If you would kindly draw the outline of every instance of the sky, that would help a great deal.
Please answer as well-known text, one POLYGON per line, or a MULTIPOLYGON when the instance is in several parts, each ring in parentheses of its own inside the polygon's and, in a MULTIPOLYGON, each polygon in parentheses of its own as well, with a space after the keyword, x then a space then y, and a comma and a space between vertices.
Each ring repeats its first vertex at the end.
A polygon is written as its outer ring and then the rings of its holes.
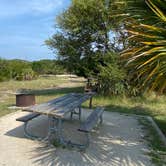
POLYGON ((54 29, 55 21, 55 17, 67 8, 70 4, 72 0, 0 0, 0 58, 11 59, 21 59, 31 61, 39 60, 44 59, 55 59, 56 55, 44 44, 44 41, 51 37, 55 32, 55 27, 54 29))

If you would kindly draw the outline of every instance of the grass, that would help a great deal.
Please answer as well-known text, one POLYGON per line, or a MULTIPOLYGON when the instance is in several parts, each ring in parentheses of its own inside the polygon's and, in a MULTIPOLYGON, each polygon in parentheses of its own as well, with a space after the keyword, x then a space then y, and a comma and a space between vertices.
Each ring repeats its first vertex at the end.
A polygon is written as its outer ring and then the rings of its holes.
MULTIPOLYGON (((118 96, 104 97, 99 95, 94 98, 93 99, 93 105, 94 107, 99 106, 103 106, 105 107, 107 111, 116 112, 126 113, 128 114, 147 115, 153 117, 153 118, 156 122, 164 134, 166 135, 166 96, 161 96, 156 97, 155 94, 145 94, 144 96, 140 97, 134 97, 118 96)), ((87 107, 88 106, 88 102, 87 101, 84 105, 84 107, 87 107)))
POLYGON ((149 154, 150 157, 151 155, 152 162, 156 164, 158 166, 162 166, 166 165, 166 149, 163 143, 158 135, 156 131, 150 122, 145 118, 141 118, 139 119, 140 123, 146 131, 147 131, 145 136, 144 137, 145 141, 146 139, 148 143, 151 148, 151 151, 147 154, 149 154))
MULTIPOLYGON (((84 81, 74 80, 70 78, 46 77, 42 77, 38 79, 30 81, 18 81, 0 82, 0 117, 17 110, 10 109, 7 107, 15 105, 15 96, 13 93, 18 89, 31 89, 36 95, 36 103, 41 103, 63 95, 67 93, 74 92, 83 92, 84 81), (60 85, 63 87, 59 89, 55 88, 60 85), (62 84, 66 84, 64 88, 62 84)), ((107 111, 125 113, 130 114, 147 115, 151 116, 155 120, 162 132, 166 135, 166 96, 157 96, 154 94, 144 94, 143 96, 139 97, 114 96, 106 97, 100 95, 96 95, 93 99, 93 107, 104 106, 107 111)), ((150 144, 148 144, 152 147, 152 151, 148 154, 151 156, 153 162, 160 166, 166 164, 164 158, 166 154, 166 150, 152 126, 145 119, 140 123, 148 130, 146 138, 150 144)), ((89 107, 89 100, 83 104, 83 107, 89 107)), ((58 142, 54 142, 54 146, 59 146, 58 142)))
POLYGON ((21 88, 22 89, 32 89, 34 90, 46 88, 53 88, 58 87, 56 86, 62 83, 66 83, 68 80, 64 78, 54 77, 39 77, 38 79, 29 81, 15 81, 13 80, 5 82, 1 82, 0 85, 0 91, 4 91, 15 92, 16 90, 21 88))
POLYGON ((41 103, 45 101, 47 101, 53 98, 61 96, 67 93, 74 92, 78 92, 82 91, 82 88, 80 86, 84 83, 82 77, 81 79, 82 81, 68 77, 57 77, 53 76, 55 77, 41 77, 36 80, 28 81, 15 81, 13 80, 5 82, 0 82, 0 116, 3 116, 7 114, 18 110, 9 109, 8 107, 15 105, 15 97, 14 93, 19 89, 30 89, 35 93, 36 97, 36 103, 41 103), (63 84, 69 84, 69 86, 65 88, 57 89, 57 87, 61 86, 63 87, 62 83, 63 84))
MULTIPOLYGON (((30 81, 15 81, 1 82, 0 85, 0 116, 2 116, 9 113, 13 111, 15 111, 8 108, 10 106, 15 105, 15 95, 11 94, 13 93, 18 89, 25 89, 23 88, 31 89, 35 92, 36 96, 36 103, 41 103, 45 101, 47 101, 53 98, 61 96, 67 93, 74 92, 83 92, 83 88, 84 82, 79 80, 80 79, 53 77, 40 77, 39 79, 30 81), (63 84, 66 84, 65 88, 57 89, 55 88, 58 86, 63 84)), ((98 95, 93 98, 93 107, 99 106, 103 106, 105 107, 107 111, 127 113, 142 115, 147 115, 152 116, 158 125, 165 135, 166 135, 166 96, 157 96, 154 94, 145 94, 144 96, 138 97, 115 96, 105 97, 98 95)), ((88 106, 89 102, 87 102, 83 104, 84 108, 88 106)))

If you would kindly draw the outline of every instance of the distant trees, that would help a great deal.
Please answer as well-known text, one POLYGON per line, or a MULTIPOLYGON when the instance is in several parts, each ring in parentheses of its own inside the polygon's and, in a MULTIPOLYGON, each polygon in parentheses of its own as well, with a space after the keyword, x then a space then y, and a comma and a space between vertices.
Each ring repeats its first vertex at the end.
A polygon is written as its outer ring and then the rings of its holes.
POLYGON ((0 59, 0 81, 6 81, 11 79, 18 80, 29 80, 34 79, 36 74, 35 73, 32 69, 31 64, 30 62, 19 60, 10 60, 0 59))
POLYGON ((36 61, 32 62, 32 67, 33 71, 34 71, 39 74, 62 74, 66 71, 65 70, 62 64, 57 60, 39 60, 41 61, 36 61))
POLYGON ((0 81, 5 81, 9 79, 10 79, 10 72, 9 65, 6 60, 2 59, 0 59, 0 81))
POLYGON ((10 77, 11 79, 20 80, 31 80, 35 78, 35 72, 32 70, 31 63, 26 61, 20 60, 9 60, 11 61, 7 61, 9 67, 10 73, 10 77))
POLYGON ((38 75, 43 74, 61 74, 65 72, 64 68, 63 67, 58 61, 54 60, 43 60, 39 61, 31 62, 20 60, 10 60, 0 59, 0 81, 6 81, 11 79, 18 80, 30 80, 35 79, 38 75))

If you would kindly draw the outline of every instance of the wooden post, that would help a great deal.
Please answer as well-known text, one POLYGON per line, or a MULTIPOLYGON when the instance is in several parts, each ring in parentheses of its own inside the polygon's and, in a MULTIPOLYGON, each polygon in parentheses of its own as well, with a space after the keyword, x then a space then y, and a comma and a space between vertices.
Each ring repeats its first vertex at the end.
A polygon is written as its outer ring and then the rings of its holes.
POLYGON ((92 106, 92 97, 90 97, 89 103, 89 107, 91 110, 92 106))

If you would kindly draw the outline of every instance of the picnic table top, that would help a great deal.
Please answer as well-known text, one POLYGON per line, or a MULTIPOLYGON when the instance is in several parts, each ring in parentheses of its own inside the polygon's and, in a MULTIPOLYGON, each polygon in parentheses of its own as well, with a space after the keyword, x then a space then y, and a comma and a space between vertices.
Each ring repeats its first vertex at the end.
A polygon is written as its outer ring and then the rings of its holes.
POLYGON ((63 96, 46 102, 44 103, 31 106, 24 109, 23 110, 23 111, 34 112, 47 115, 54 116, 58 118, 63 118, 66 113, 70 112, 74 109, 80 106, 81 106, 82 103, 91 98, 94 94, 95 93, 70 93, 68 94, 63 96))

